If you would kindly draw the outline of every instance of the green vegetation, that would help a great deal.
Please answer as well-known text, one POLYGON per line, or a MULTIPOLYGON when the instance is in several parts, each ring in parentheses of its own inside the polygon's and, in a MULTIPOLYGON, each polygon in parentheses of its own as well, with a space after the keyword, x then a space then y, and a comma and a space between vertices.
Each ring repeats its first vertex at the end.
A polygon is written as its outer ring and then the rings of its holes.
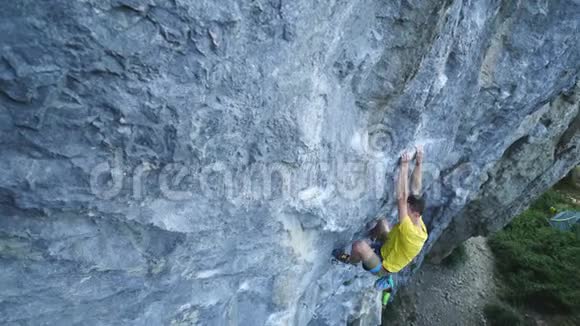
POLYGON ((508 305, 498 302, 496 302, 487 304, 484 308, 484 314, 489 325, 494 326, 518 326, 524 324, 522 318, 519 313, 518 313, 508 305))
MULTIPOLYGON (((503 230, 497 233, 490 239, 489 243, 496 258, 496 269, 504 285, 500 295, 503 299, 517 306, 525 306, 539 312, 578 315, 580 311, 580 230, 578 225, 571 231, 560 231, 553 228, 548 224, 548 219, 553 216, 556 211, 571 210, 580 210, 580 206, 574 203, 567 195, 551 190, 543 195, 526 211, 516 218, 503 230)), ((490 306, 487 310, 497 312, 499 308, 490 306)), ((507 319, 513 318, 507 312, 502 315, 507 319)))
POLYGON ((407 324, 411 324, 416 322, 418 318, 417 313, 413 307, 411 297, 403 291, 398 293, 396 298, 388 304, 386 308, 383 308, 383 312, 382 317, 383 325, 395 325, 391 322, 404 320, 407 324), (402 309, 406 305, 409 309, 402 309))
POLYGON ((451 268, 456 268, 462 265, 466 262, 468 256, 467 255, 466 249, 464 244, 462 243, 453 250, 452 253, 442 260, 442 265, 451 268))

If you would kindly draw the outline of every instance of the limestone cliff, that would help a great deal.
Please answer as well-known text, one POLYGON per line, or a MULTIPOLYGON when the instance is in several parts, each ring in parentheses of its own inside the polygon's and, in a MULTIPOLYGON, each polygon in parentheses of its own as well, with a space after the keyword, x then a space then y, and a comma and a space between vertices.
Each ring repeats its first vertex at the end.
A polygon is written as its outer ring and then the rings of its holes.
POLYGON ((264 0, 41 0, 0 1, 0 323, 4 325, 273 325, 377 325, 379 308, 371 277, 359 269, 330 264, 330 251, 364 235, 365 225, 383 214, 394 222, 393 180, 400 151, 419 143, 426 145, 425 186, 429 209, 425 216, 431 236, 420 258, 396 277, 402 286, 428 255, 437 260, 464 239, 496 230, 580 162, 580 82, 580 1, 505 1, 264 0))

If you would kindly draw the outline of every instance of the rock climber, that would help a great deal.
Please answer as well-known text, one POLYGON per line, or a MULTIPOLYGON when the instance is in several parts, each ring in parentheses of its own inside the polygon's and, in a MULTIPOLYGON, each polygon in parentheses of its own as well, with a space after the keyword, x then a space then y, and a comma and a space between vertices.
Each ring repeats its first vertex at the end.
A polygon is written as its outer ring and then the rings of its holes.
POLYGON ((411 180, 411 195, 408 194, 408 173, 411 154, 406 150, 401 156, 401 163, 397 186, 397 201, 399 222, 391 229, 385 218, 379 219, 370 233, 371 243, 364 240, 355 241, 352 245, 351 255, 349 255, 341 250, 336 250, 332 253, 338 261, 355 265, 362 261, 363 268, 379 277, 374 286, 379 290, 389 290, 394 286, 391 274, 396 273, 409 264, 420 252, 428 236, 427 231, 422 219, 422 215, 425 207, 425 202, 421 195, 422 172, 421 171, 424 155, 422 146, 416 146, 416 161, 411 180))

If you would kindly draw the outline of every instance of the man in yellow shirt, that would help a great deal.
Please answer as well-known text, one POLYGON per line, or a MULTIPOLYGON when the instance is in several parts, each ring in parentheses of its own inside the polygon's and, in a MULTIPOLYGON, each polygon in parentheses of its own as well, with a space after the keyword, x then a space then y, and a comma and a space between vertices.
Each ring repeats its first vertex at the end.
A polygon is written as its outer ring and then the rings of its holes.
POLYGON ((401 165, 397 188, 397 199, 399 222, 391 230, 385 219, 380 219, 370 233, 377 242, 371 245, 363 240, 355 241, 352 246, 351 255, 335 251, 334 255, 341 262, 353 264, 363 263, 363 268, 380 277, 375 286, 380 290, 388 289, 392 284, 389 274, 398 272, 410 263, 420 252, 428 236, 426 228, 421 218, 425 207, 425 202, 421 196, 421 185, 423 153, 422 147, 417 146, 416 163, 412 176, 411 189, 411 195, 408 194, 408 171, 411 154, 405 151, 401 156, 401 165))

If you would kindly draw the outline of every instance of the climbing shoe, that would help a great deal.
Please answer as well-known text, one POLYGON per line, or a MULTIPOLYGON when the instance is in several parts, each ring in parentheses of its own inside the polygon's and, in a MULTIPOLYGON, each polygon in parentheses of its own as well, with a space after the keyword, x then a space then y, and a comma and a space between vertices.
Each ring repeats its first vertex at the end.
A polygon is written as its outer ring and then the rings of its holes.
POLYGON ((390 275, 379 278, 375 283, 375 288, 380 291, 388 291, 388 292, 392 291, 393 287, 394 287, 394 283, 391 275, 390 275))
POLYGON ((336 260, 342 263, 349 264, 350 264, 350 255, 344 252, 340 249, 335 249, 334 251, 333 249, 332 255, 336 260))

